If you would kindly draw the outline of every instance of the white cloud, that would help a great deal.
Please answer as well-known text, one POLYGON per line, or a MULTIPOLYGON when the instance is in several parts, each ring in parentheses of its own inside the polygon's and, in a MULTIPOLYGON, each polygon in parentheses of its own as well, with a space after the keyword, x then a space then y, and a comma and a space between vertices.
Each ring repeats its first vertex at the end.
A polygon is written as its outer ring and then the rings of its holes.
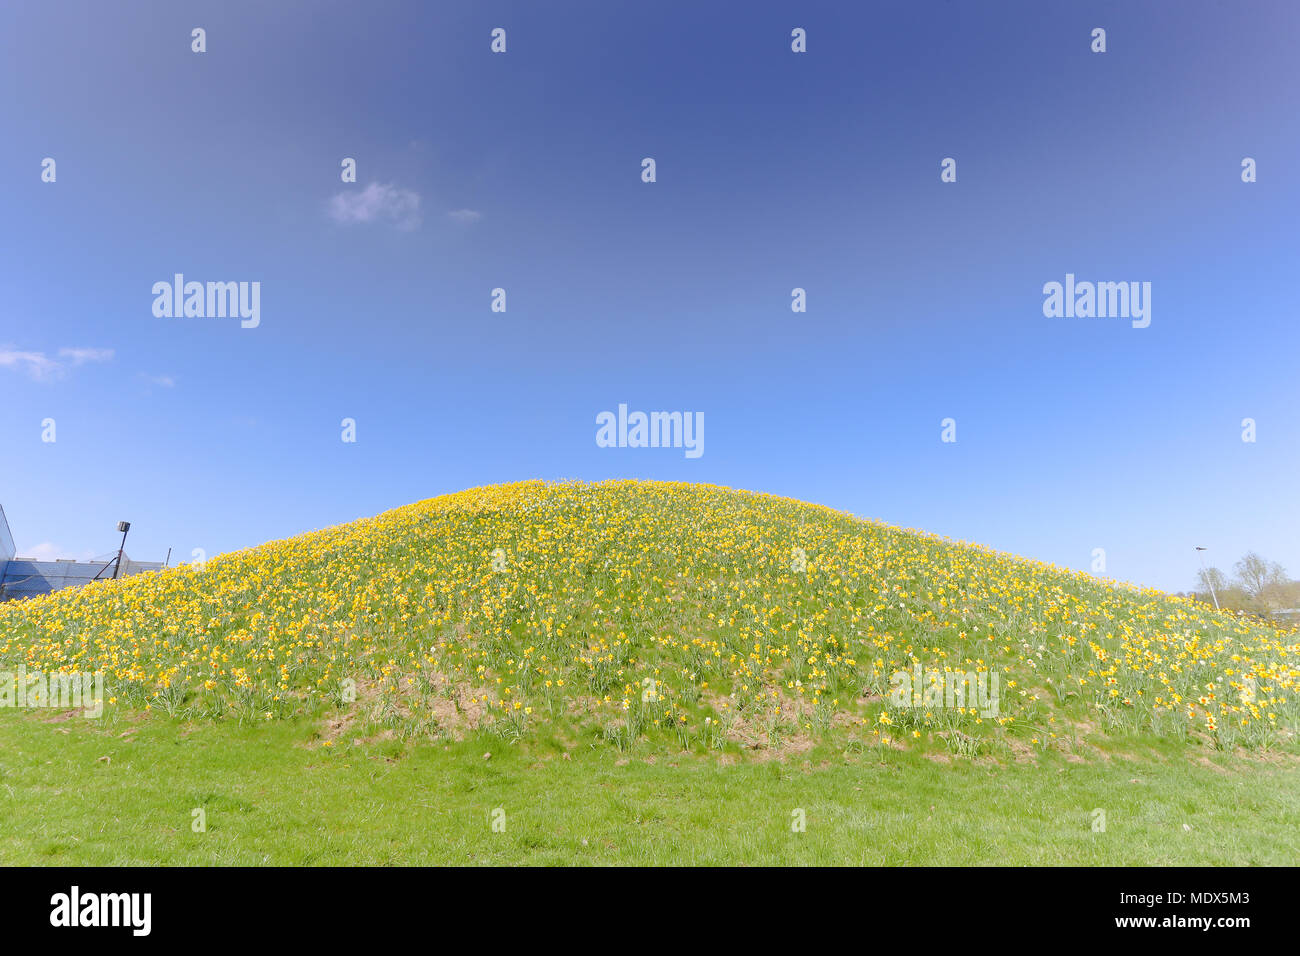
POLYGON ((170 388, 175 386, 176 380, 174 376, 168 375, 149 375, 144 373, 140 373, 140 378, 148 384, 160 387, 170 388))
POLYGON ((57 354, 62 358, 68 359, 74 367, 89 362, 99 362, 110 361, 116 352, 112 349, 80 348, 61 348, 57 354))
POLYGON ((31 379, 38 381, 51 381, 62 377, 69 364, 74 367, 90 362, 102 362, 111 360, 115 354, 113 349, 77 348, 61 348, 57 354, 63 361, 47 356, 44 352, 19 350, 6 346, 0 346, 0 367, 25 370, 31 379))
POLYGON ((482 217, 481 212, 469 209, 459 209, 447 212, 448 217, 462 224, 471 224, 479 221, 482 217))
POLYGON ((371 183, 361 191, 345 190, 334 195, 329 201, 329 214, 335 221, 346 224, 386 221, 405 231, 418 228, 422 220, 420 208, 421 197, 418 193, 388 184, 371 183))
POLYGON ((25 369, 31 378, 38 380, 42 380, 56 377, 62 367, 59 363, 47 357, 42 352, 21 351, 10 348, 0 348, 0 367, 25 369))
POLYGON ((19 549, 18 556, 24 558, 28 558, 40 561, 53 561, 59 559, 71 559, 81 561, 88 561, 95 557, 94 552, 88 550, 77 553, 72 553, 51 542, 42 542, 31 548, 19 549))

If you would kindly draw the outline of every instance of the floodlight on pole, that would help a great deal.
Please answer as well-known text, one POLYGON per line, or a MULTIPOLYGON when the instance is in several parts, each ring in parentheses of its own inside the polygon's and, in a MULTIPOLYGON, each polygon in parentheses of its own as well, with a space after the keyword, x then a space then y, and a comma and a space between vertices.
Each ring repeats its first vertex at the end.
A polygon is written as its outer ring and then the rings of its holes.
POLYGON ((1221 610, 1214 587, 1213 581, 1206 568, 1202 552, 1207 551, 1205 547, 1196 546, 1195 549, 1198 553, 1203 573, 1203 577, 1211 591, 1212 597, 1216 610, 1221 610))
POLYGON ((116 579, 119 573, 124 549, 125 541, 130 528, 130 522, 124 521, 119 521, 116 529, 122 533, 122 539, 117 558, 114 570, 113 578, 116 579))

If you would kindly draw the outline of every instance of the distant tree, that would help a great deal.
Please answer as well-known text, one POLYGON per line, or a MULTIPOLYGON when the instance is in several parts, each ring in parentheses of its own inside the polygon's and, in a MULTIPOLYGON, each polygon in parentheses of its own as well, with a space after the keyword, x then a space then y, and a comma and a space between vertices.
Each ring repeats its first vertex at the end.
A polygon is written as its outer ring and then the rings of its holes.
POLYGON ((1198 573, 1199 589, 1207 593, 1223 594, 1228 588, 1229 583, 1226 574, 1215 566, 1201 569, 1198 573))
POLYGON ((1243 556, 1234 566, 1234 575, 1231 579, 1217 567, 1202 568, 1197 574, 1197 585, 1191 596, 1198 601, 1211 604, 1216 596, 1220 607, 1225 610, 1271 616, 1278 611, 1300 607, 1300 581, 1291 581, 1282 565, 1267 560, 1253 551, 1243 556))
POLYGON ((1255 610, 1264 611, 1282 606, 1282 599, 1289 583, 1285 569, 1276 562, 1269 562, 1254 552, 1249 552, 1238 561, 1234 567, 1238 584, 1248 597, 1255 610))

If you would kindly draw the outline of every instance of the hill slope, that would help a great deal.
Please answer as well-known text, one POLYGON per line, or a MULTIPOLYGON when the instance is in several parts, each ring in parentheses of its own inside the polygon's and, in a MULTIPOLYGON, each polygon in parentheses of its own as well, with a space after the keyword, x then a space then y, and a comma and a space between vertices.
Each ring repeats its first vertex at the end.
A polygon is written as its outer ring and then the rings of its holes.
POLYGON ((305 713, 326 718, 323 743, 351 729, 355 714, 404 734, 459 734, 478 726, 515 740, 535 733, 700 749, 751 749, 780 754, 828 737, 850 747, 884 746, 1024 756, 1052 748, 1086 755, 1096 744, 1135 733, 1223 748, 1295 747, 1300 650, 1297 634, 1207 610, 1194 603, 785 499, 703 485, 620 481, 595 484, 530 482, 474 489, 190 566, 0 606, 0 670, 105 672, 111 707, 147 707, 189 717, 271 719, 305 713))

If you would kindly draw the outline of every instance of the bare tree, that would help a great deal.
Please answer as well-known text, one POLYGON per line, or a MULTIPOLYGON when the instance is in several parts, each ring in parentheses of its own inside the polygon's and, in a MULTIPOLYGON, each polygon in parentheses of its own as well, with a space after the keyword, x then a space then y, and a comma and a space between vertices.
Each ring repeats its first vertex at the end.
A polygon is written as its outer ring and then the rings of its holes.
POLYGON ((1289 582, 1284 568, 1276 562, 1269 562, 1254 552, 1249 552, 1238 561, 1234 567, 1239 585, 1254 602, 1262 607, 1269 607, 1289 582))
POLYGON ((1216 567, 1202 568, 1198 573, 1198 579, 1199 587, 1208 593, 1224 593, 1228 588, 1228 579, 1224 572, 1216 567))

